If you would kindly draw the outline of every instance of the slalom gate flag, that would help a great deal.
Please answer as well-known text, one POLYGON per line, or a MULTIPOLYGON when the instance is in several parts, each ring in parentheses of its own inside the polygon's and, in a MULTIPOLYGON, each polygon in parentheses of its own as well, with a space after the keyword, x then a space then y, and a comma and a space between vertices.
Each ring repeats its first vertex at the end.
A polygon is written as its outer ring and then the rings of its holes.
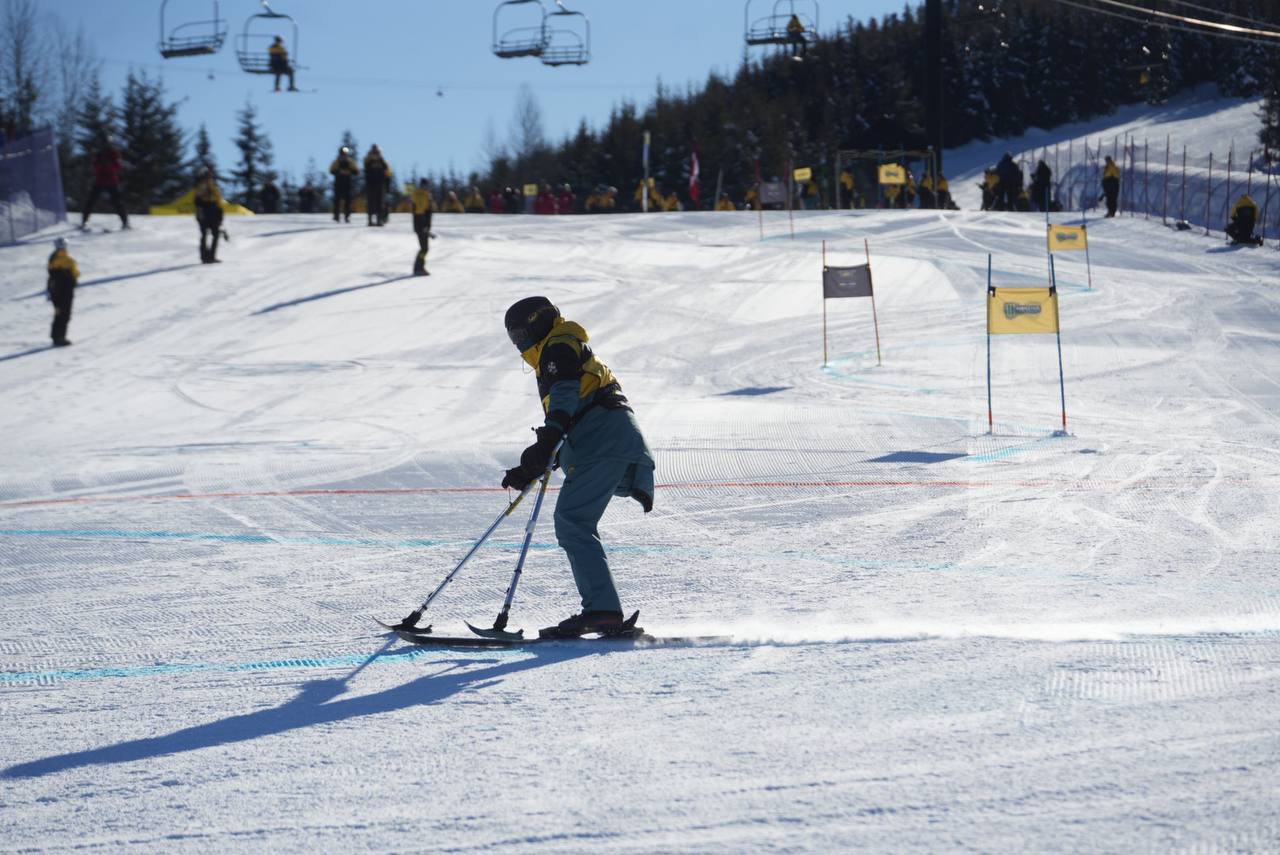
POLYGON ((1058 304, 1056 290, 1052 288, 993 288, 988 290, 988 334, 1055 334, 1059 332, 1058 304))
POLYGON ((879 167, 879 183, 883 185, 906 185, 906 172, 905 167, 895 164, 884 164, 879 167))
POLYGON ((808 167, 795 168, 793 175, 794 182, 808 182, 812 177, 812 169, 808 167))
POLYGON ((828 299, 843 298, 872 297, 873 293, 870 265, 865 264, 851 267, 823 267, 823 296, 828 299))
POLYGON ((1071 251, 1085 251, 1088 245, 1087 230, 1084 226, 1050 226, 1048 230, 1048 248, 1050 252, 1071 251))

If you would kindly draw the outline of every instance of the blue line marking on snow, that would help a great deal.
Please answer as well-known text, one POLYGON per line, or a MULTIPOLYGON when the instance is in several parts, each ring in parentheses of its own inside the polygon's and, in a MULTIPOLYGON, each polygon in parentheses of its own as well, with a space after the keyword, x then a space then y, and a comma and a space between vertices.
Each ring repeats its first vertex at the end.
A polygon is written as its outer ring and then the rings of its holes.
POLYGON ((1042 437, 1023 443, 983 454, 975 454, 967 457, 965 462, 986 462, 1006 458, 1030 450, 1046 443, 1066 437, 1054 434, 1049 434, 1042 437))
POLYGON ((89 538, 167 540, 290 545, 342 545, 380 547, 434 547, 450 545, 453 541, 419 538, 392 540, 385 539, 329 536, 296 536, 247 533, 188 532, 159 530, 141 530, 135 531, 112 529, 0 529, 0 536, 61 537, 85 537, 89 538))
POLYGON ((305 668, 342 667, 360 665, 372 659, 412 660, 427 655, 433 651, 415 648, 378 654, 352 654, 329 657, 303 657, 242 663, 182 663, 78 669, 56 669, 52 670, 0 673, 0 684, 47 681, 69 681, 175 675, 213 672, 228 673, 305 668))

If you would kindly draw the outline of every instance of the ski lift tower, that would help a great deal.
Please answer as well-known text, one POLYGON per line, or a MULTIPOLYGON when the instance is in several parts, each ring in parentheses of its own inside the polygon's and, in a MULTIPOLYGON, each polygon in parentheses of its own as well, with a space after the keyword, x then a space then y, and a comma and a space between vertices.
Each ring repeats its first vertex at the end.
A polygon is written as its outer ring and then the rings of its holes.
POLYGON ((500 58, 516 58, 530 56, 541 56, 548 43, 548 35, 546 21, 547 13, 540 0, 505 0, 494 9, 493 23, 492 52, 500 58))
POLYGON ((802 41, 809 47, 816 41, 819 21, 819 6, 815 0, 747 0, 744 10, 745 30, 745 42, 748 47, 774 45, 792 45, 802 41), (802 28, 798 33, 789 28, 794 18, 802 28))
POLYGON ((591 55, 591 33, 590 22, 586 15, 566 8, 562 0, 556 0, 557 9, 548 13, 545 17, 546 44, 541 54, 542 64, 550 66, 575 65, 581 66, 589 63, 591 55))
POLYGON ((236 51, 238 63, 244 72, 254 74, 272 74, 269 47, 276 36, 282 37, 289 49, 289 59, 292 66, 297 69, 299 26, 291 16, 273 11, 270 7, 268 0, 261 0, 263 11, 247 18, 237 41, 236 51))
POLYGON ((160 33, 159 52, 164 59, 214 54, 220 50, 225 41, 228 31, 227 22, 220 17, 218 0, 212 2, 212 15, 209 20, 193 21, 180 21, 170 28, 171 18, 167 19, 166 14, 171 0, 163 0, 160 11, 160 33))

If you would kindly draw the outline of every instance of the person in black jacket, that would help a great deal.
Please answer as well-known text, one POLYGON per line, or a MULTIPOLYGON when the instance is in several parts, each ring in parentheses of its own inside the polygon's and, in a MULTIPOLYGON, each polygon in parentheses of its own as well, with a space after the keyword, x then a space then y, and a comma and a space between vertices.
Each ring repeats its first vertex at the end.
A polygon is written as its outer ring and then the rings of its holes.
POLYGON ((279 189, 275 184, 273 179, 268 178, 266 182, 260 191, 259 195, 260 207, 260 213, 269 214, 275 214, 280 212, 281 193, 279 189))
POLYGON ((71 342, 65 338, 71 315, 75 289, 79 276, 78 266, 67 250, 67 244, 64 238, 58 237, 54 243, 55 248, 47 263, 48 278, 47 283, 47 295, 54 308, 54 316, 51 329, 52 344, 56 347, 70 346, 71 342))
POLYGON ((1035 209, 1045 213, 1050 209, 1052 172, 1044 160, 1040 160, 1033 174, 1030 190, 1030 200, 1035 209))
POLYGON ((352 203, 354 178, 360 173, 360 167, 352 155, 350 148, 343 146, 330 167, 330 172, 334 177, 333 218, 337 223, 341 215, 344 222, 349 222, 352 209, 352 203))
POLYGON ((1023 192, 1024 186, 1024 176, 1021 167, 1015 162, 1011 153, 1006 152, 996 167, 999 184, 997 189, 996 206, 997 210, 1014 211, 1018 209, 1018 201, 1023 192))

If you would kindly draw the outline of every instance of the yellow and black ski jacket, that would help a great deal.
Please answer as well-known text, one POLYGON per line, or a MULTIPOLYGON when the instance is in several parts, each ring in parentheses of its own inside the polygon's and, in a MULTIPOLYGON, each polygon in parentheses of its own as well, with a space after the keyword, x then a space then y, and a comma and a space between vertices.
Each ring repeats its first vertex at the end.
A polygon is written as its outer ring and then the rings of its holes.
POLYGON ((70 256, 66 249, 56 249, 50 257, 47 264, 48 278, 47 288, 51 293, 56 289, 70 290, 74 288, 77 283, 80 274, 74 258, 70 256))
POLYGON ((548 425, 554 424, 566 433, 593 407, 632 410, 618 382, 608 367, 596 357, 587 343, 589 335, 579 324, 558 318, 547 337, 523 352, 522 357, 535 371, 539 394, 548 425))

